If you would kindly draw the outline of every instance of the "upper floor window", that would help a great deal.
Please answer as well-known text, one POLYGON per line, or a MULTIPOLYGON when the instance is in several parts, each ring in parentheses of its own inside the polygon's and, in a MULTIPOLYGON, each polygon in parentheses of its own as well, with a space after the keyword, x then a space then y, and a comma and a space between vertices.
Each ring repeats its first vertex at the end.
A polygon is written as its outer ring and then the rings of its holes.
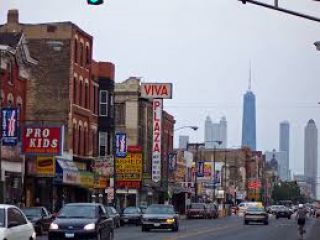
POLYGON ((91 61, 90 60, 90 50, 89 46, 86 46, 85 51, 85 58, 86 56, 85 64, 88 65, 89 65, 91 61))
POLYGON ((78 42, 75 38, 74 43, 74 62, 77 63, 78 63, 78 42))
POLYGON ((13 65, 11 61, 9 61, 7 65, 8 73, 8 82, 9 84, 13 84, 13 65))
POLYGON ((119 103, 121 104, 116 104, 115 107, 115 124, 122 125, 126 124, 125 123, 125 109, 126 111, 125 104, 123 103, 119 103))
POLYGON ((102 116, 108 116, 108 100, 109 96, 108 91, 104 90, 101 90, 100 93, 99 110, 99 115, 102 116))
POLYGON ((80 81, 79 88, 79 105, 82 106, 83 98, 83 81, 80 81))
POLYGON ((105 132, 99 132, 99 156, 106 156, 107 154, 107 138, 108 140, 107 133, 105 132))
POLYGON ((83 64, 84 58, 84 46, 82 42, 80 44, 80 61, 79 62, 81 66, 85 65, 83 64))
POLYGON ((75 105, 77 102, 77 79, 78 78, 74 77, 73 90, 73 101, 75 105))
POLYGON ((85 83, 85 108, 87 108, 88 110, 89 106, 89 84, 87 83, 85 83))

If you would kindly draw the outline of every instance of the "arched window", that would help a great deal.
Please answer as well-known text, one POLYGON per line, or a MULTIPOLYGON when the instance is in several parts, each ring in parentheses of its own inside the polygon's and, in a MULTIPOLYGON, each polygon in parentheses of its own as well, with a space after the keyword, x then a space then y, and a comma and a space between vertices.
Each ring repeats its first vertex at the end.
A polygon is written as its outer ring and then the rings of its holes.
POLYGON ((74 41, 74 62, 77 63, 78 63, 78 42, 76 38, 74 41))
POLYGON ((73 153, 76 154, 78 153, 77 144, 77 126, 75 122, 73 125, 73 132, 72 145, 73 153))
POLYGON ((83 96, 83 83, 82 79, 80 79, 79 88, 79 101, 78 101, 80 106, 83 106, 83 99, 84 101, 83 96))
POLYGON ((88 45, 86 45, 85 52, 86 59, 85 64, 88 65, 89 65, 91 61, 90 60, 90 49, 88 45))
POLYGON ((7 105, 9 106, 13 106, 14 104, 14 97, 12 93, 9 93, 7 97, 7 105))
POLYGON ((84 46, 83 42, 80 42, 80 58, 79 62, 82 67, 84 64, 84 46))
POLYGON ((74 76, 73 89, 73 98, 74 104, 77 104, 77 80, 76 76, 74 76))
POLYGON ((85 94, 85 101, 84 99, 85 103, 85 108, 88 109, 89 107, 89 86, 88 82, 85 82, 85 90, 84 88, 85 94))

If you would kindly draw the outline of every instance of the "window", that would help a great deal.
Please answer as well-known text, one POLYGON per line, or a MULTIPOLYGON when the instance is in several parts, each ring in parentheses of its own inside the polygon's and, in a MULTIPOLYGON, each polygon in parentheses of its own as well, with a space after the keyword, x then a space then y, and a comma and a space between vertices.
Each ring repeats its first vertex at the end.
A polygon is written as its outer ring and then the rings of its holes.
POLYGON ((56 31, 57 27, 53 25, 49 25, 48 27, 47 25, 47 32, 54 33, 56 31))
POLYGON ((86 52, 85 50, 86 54, 85 52, 86 58, 85 64, 88 65, 90 64, 90 51, 89 46, 86 46, 86 52))
POLYGON ((76 124, 74 124, 73 129, 73 151, 76 155, 78 152, 77 145, 76 138, 77 140, 77 136, 76 132, 77 132, 76 124))
POLYGON ((74 62, 77 63, 78 63, 78 42, 75 38, 74 43, 74 62))
POLYGON ((99 132, 99 156, 106 156, 107 154, 107 133, 105 132, 99 132))
POLYGON ((89 107, 89 84, 87 83, 85 83, 85 108, 88 109, 89 107))
POLYGON ((85 65, 83 64, 84 60, 83 62, 84 58, 84 46, 82 42, 80 44, 80 58, 79 62, 81 66, 85 65))
POLYGON ((23 215, 18 209, 14 208, 9 208, 8 211, 8 223, 13 222, 19 223, 18 224, 18 225, 22 225, 27 224, 27 222, 24 216, 23 215))
POLYGON ((74 77, 73 90, 73 98, 74 104, 77 104, 77 79, 78 78, 74 77))
POLYGON ((82 141, 81 136, 82 138, 81 131, 81 126, 79 126, 78 129, 78 140, 77 149, 78 151, 77 152, 79 156, 81 152, 81 143, 82 141))
POLYGON ((82 102, 83 104, 83 81, 80 80, 79 89, 79 105, 82 106, 83 106, 82 102))
POLYGON ((94 87, 94 114, 98 114, 98 99, 97 101, 98 97, 98 87, 94 87))
POLYGON ((108 91, 105 90, 101 90, 100 93, 99 111, 99 115, 102 116, 108 116, 108 100, 109 96, 108 91))
POLYGON ((122 125, 126 124, 125 123, 125 104, 123 103, 119 104, 116 104, 115 107, 115 124, 122 125))
POLYGON ((12 64, 13 65, 11 61, 9 61, 7 65, 8 73, 8 82, 9 84, 13 84, 13 68, 12 64))

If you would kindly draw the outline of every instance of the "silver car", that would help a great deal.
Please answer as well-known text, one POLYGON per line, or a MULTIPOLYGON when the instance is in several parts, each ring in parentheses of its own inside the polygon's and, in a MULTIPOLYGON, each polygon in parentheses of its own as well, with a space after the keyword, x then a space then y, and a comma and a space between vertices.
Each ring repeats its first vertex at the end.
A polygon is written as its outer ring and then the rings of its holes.
POLYGON ((151 229, 169 229, 173 231, 178 231, 179 229, 179 215, 175 213, 174 209, 172 205, 158 204, 152 204, 146 209, 145 214, 142 215, 142 231, 148 231, 151 229))

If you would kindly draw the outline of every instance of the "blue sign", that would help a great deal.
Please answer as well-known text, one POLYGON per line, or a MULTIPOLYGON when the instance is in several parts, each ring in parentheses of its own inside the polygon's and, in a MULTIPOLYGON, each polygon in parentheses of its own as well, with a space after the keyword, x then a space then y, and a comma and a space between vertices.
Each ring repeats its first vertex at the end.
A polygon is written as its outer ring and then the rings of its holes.
POLYGON ((126 133, 116 133, 116 157, 125 158, 127 154, 127 146, 126 137, 126 133))
POLYGON ((1 117, 2 121, 1 126, 1 131, 2 145, 7 146, 13 146, 17 145, 18 139, 18 123, 17 125, 18 119, 18 112, 17 108, 2 108, 1 113, 1 117))
POLYGON ((202 161, 203 162, 199 162, 201 161, 197 162, 197 177, 204 177, 204 162, 202 161))

